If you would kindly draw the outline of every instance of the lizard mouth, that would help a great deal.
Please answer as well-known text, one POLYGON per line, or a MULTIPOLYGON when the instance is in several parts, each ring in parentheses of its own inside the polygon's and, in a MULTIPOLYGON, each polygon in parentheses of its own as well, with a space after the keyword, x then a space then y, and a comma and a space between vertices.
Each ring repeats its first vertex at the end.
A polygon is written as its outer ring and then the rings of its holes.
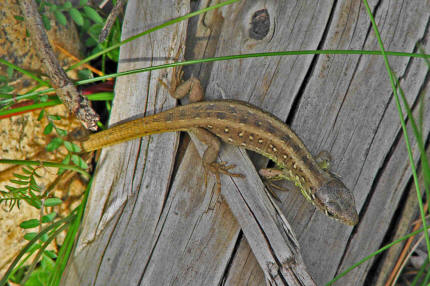
POLYGON ((334 219, 338 220, 347 225, 352 226, 356 225, 358 223, 359 219, 359 217, 355 209, 352 211, 342 213, 342 215, 339 215, 339 213, 334 211, 331 211, 330 208, 327 208, 324 210, 326 215, 334 219))
POLYGON ((343 183, 336 179, 332 179, 319 188, 315 194, 315 198, 316 197, 320 208, 324 211, 326 215, 342 222, 345 224, 352 226, 358 223, 359 219, 358 214, 356 210, 354 197, 351 191, 344 186, 343 183))

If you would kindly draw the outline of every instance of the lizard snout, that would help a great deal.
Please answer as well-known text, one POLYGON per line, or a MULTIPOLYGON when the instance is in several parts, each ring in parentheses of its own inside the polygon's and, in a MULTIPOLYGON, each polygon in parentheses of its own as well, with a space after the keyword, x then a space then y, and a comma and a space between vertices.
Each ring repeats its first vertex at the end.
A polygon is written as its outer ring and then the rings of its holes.
POLYGON ((346 224, 351 226, 357 224, 359 220, 359 217, 356 209, 354 197, 352 192, 348 189, 345 186, 340 180, 334 178, 320 187, 315 194, 315 198, 316 197, 320 204, 320 208, 329 216, 341 221, 346 224))

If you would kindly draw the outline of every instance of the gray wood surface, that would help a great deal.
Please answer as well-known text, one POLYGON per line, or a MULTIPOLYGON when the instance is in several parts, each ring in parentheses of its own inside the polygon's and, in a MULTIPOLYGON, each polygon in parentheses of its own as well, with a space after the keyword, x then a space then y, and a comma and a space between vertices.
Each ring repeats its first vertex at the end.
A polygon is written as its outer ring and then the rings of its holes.
MULTIPOLYGON (((200 159, 194 145, 190 143, 178 167, 174 169, 178 134, 162 134, 108 148, 102 152, 78 247, 65 273, 62 285, 262 285, 267 279, 268 266, 260 263, 267 252, 256 243, 260 240, 250 240, 253 231, 272 234, 268 242, 274 248, 273 257, 282 258, 284 249, 283 220, 256 218, 269 227, 272 220, 276 227, 257 229, 239 216, 230 192, 236 189, 248 201, 247 197, 259 198, 265 208, 257 211, 263 216, 276 208, 264 192, 255 193, 261 184, 256 176, 241 180, 223 176, 222 195, 217 193, 211 177, 205 187, 200 159)), ((322 55, 243 59, 190 67, 186 72, 200 78, 206 88, 206 97, 210 99, 228 98, 245 100, 273 113, 288 122, 314 154, 326 149, 333 156, 332 168, 354 192, 361 219, 357 227, 347 227, 320 214, 296 191, 277 193, 282 202, 279 207, 290 223, 298 239, 305 265, 317 285, 321 285, 380 246, 411 176, 394 99, 382 58, 378 56, 322 55)), ((192 20, 187 28, 185 21, 122 47, 120 69, 125 70, 174 61, 182 45, 186 46, 186 58, 193 58, 272 51, 326 49, 379 49, 369 20, 361 1, 299 1, 244 1, 192 20), (268 33, 262 40, 250 35, 252 16, 265 8, 270 18, 268 33)), ((387 50, 412 52, 421 38, 425 49, 428 42, 427 22, 429 18, 429 10, 424 1, 396 2, 380 1, 373 11, 387 50)), ((174 102, 159 83, 159 79, 170 80, 172 70, 130 76, 118 79, 111 124, 137 115, 153 113, 174 106, 174 102)), ((171 1, 129 1, 126 14, 124 38, 188 12, 188 2, 180 1, 173 6, 171 1)), ((390 65, 400 78, 408 100, 417 108, 417 98, 422 93, 426 95, 426 66, 423 61, 404 57, 390 57, 390 65)), ((242 156, 237 170, 248 175, 255 171, 242 149, 223 146, 222 159, 231 162, 242 156)), ((363 285, 373 261, 369 261, 340 280, 336 285, 363 285)), ((427 138, 430 121, 425 117, 424 129, 427 138)), ((279 276, 271 275, 271 283, 281 284, 279 276)), ((263 165, 268 162, 259 158, 255 165, 263 165)))

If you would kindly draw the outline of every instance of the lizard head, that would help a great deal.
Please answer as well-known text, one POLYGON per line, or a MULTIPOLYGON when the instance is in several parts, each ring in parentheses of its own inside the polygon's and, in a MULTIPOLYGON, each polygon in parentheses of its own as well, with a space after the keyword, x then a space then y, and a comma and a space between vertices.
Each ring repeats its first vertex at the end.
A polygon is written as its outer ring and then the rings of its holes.
POLYGON ((356 209, 354 197, 351 191, 345 187, 345 185, 339 180, 335 178, 331 178, 328 182, 324 183, 314 194, 315 198, 315 205, 320 209, 328 216, 333 218, 339 220, 344 223, 351 226, 357 224, 359 219, 356 209))

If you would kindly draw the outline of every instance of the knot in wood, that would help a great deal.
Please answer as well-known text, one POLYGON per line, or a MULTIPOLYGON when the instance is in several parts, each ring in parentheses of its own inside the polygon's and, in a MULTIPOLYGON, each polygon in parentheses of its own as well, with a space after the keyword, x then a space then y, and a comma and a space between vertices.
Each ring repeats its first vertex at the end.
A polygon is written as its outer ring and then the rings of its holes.
POLYGON ((251 22, 251 26, 249 32, 249 37, 256 40, 261 40, 266 37, 270 29, 270 18, 267 9, 263 9, 256 11, 252 16, 251 22))

